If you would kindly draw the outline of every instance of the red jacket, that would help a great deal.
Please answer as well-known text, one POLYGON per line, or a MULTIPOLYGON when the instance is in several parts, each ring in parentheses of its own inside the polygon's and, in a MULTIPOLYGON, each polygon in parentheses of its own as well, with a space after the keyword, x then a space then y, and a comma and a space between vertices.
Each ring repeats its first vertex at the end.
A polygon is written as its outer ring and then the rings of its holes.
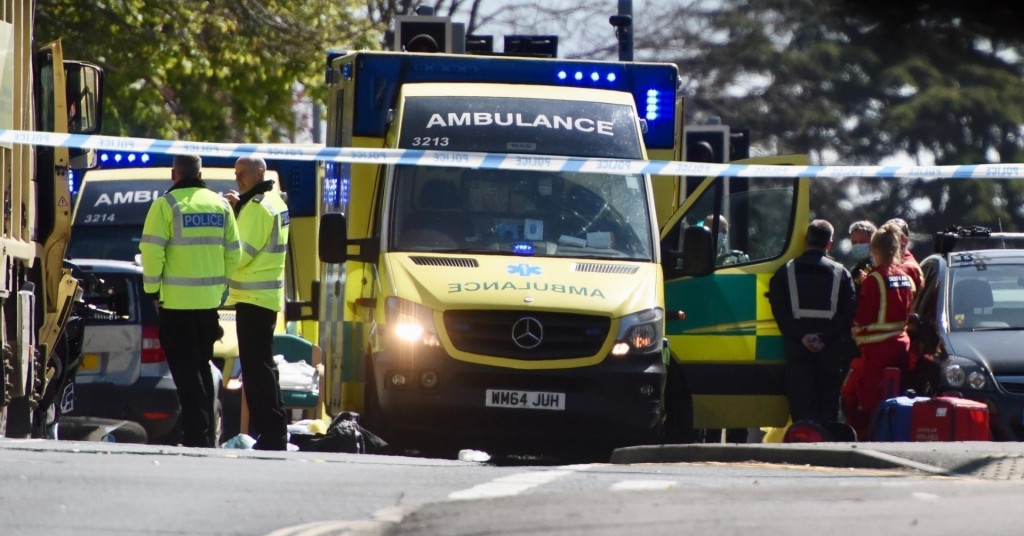
POLYGON ((924 279, 923 272, 917 260, 910 251, 905 251, 902 257, 902 268, 911 278, 915 286, 915 291, 917 292, 921 291, 924 285, 924 279))
POLYGON ((904 266, 890 264, 874 268, 862 281, 857 309, 854 319, 854 337, 859 345, 874 343, 896 338, 904 334, 914 292, 914 285, 904 266))

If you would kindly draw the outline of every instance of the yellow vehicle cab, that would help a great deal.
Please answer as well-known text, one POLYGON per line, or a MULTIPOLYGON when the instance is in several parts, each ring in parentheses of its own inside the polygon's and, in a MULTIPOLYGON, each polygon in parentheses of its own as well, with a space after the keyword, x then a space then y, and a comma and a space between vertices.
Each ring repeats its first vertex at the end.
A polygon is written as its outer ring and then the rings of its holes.
POLYGON ((622 170, 620 159, 645 159, 649 147, 673 150, 682 106, 674 94, 678 77, 675 65, 590 62, 524 58, 357 52, 331 59, 328 145, 372 149, 385 147, 456 152, 421 156, 432 165, 329 164, 321 191, 319 249, 321 260, 321 345, 326 353, 328 409, 363 411, 367 427, 395 445, 417 448, 440 445, 484 448, 490 451, 576 449, 660 440, 665 365, 663 285, 653 193, 649 174, 611 174, 602 169, 622 170), (510 163, 510 169, 456 168, 443 164, 477 158, 469 153, 487 153, 510 163), (547 154, 598 158, 597 169, 556 168, 547 154))

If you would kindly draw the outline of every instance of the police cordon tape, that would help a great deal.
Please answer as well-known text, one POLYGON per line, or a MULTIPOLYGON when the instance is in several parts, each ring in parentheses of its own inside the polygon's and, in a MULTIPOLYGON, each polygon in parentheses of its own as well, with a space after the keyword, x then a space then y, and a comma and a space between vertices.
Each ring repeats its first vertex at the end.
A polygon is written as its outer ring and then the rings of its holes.
POLYGON ((236 157, 249 156, 280 160, 412 165, 555 172, 580 172, 628 175, 641 174, 705 177, 795 178, 799 177, 833 179, 856 177, 885 179, 900 178, 937 179, 995 179, 1024 178, 1024 164, 996 164, 929 166, 806 166, 743 164, 730 163, 724 164, 654 160, 639 160, 528 154, 514 154, 408 149, 331 147, 309 144, 251 144, 200 142, 92 135, 64 134, 0 129, 0 142, 30 145, 163 154, 193 154, 212 157, 236 157))

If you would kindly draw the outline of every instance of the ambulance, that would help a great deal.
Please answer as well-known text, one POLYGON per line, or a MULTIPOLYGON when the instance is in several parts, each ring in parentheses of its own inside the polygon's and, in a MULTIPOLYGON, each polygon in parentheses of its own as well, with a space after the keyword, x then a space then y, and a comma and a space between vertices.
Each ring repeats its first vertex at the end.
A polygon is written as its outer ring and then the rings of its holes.
POLYGON ((328 164, 319 190, 320 344, 325 353, 328 411, 361 411, 365 426, 398 448, 481 448, 491 452, 599 448, 661 441, 668 348, 663 340, 666 320, 658 222, 651 176, 643 174, 610 174, 626 165, 622 159, 677 158, 682 106, 675 93, 679 80, 676 65, 386 52, 355 52, 331 56, 328 68, 328 146, 355 147, 372 159, 380 148, 408 149, 413 164, 328 164), (507 169, 453 167, 483 153, 488 160, 506 162, 507 169), (551 155, 591 158, 593 168, 553 165, 551 155))

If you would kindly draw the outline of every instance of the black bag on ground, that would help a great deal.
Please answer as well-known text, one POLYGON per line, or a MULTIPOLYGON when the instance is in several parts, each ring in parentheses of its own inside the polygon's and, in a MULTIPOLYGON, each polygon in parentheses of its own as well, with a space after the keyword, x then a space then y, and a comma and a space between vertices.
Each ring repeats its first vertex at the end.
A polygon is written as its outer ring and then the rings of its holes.
POLYGON ((359 414, 354 412, 342 412, 333 418, 325 434, 319 435, 308 434, 310 435, 295 434, 291 435, 291 442, 299 447, 300 451, 351 453, 366 453, 368 444, 372 453, 386 448, 387 443, 377 436, 362 427, 359 423, 359 414))

